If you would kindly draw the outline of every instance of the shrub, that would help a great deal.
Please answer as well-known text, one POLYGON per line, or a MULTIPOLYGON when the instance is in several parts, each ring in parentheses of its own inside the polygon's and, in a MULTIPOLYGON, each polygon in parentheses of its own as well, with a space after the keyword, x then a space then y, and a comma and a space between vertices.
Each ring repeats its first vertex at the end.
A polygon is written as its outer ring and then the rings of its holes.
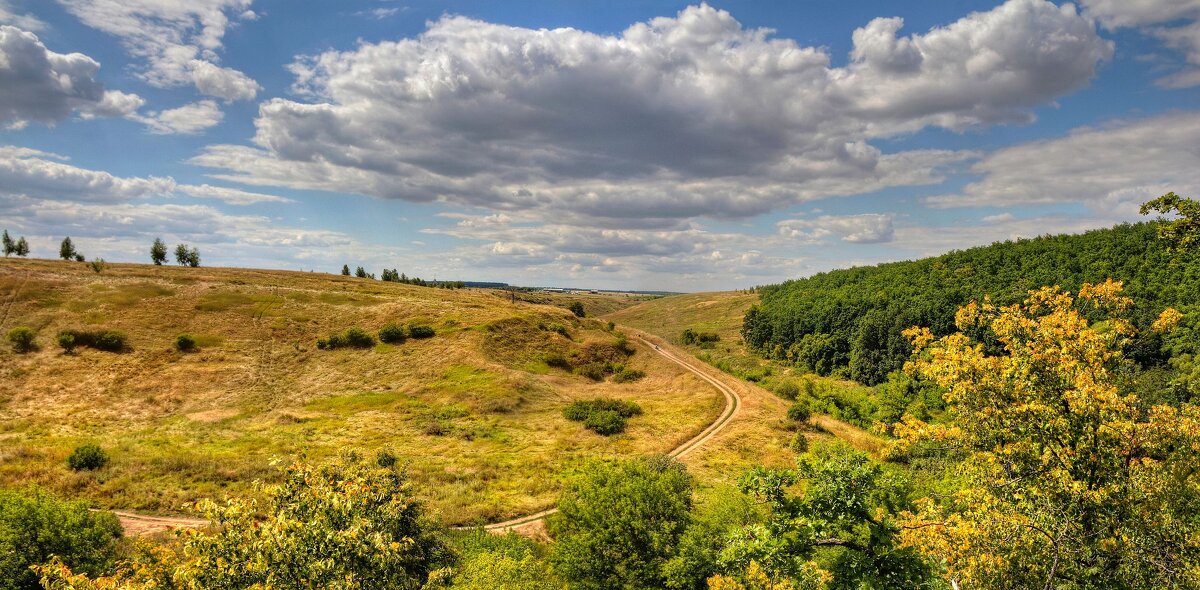
POLYGON ((175 345, 176 349, 182 352, 189 352, 196 349, 196 342, 194 338, 187 334, 182 334, 176 337, 175 345))
POLYGON ((375 346, 375 338, 360 328, 354 327, 347 329, 343 334, 332 334, 326 339, 317 339, 317 346, 319 349, 330 350, 347 347, 360 348, 369 348, 375 346))
POLYGON ((117 331, 107 330, 96 334, 93 340, 92 346, 100 350, 112 352, 119 352, 125 350, 127 346, 127 338, 125 334, 117 331))
POLYGON ((582 365, 574 369, 575 373, 583 376, 595 381, 599 381, 603 380, 606 374, 605 365, 602 363, 595 362, 582 365))
POLYGON ((435 330, 431 327, 423 325, 410 325, 408 329, 410 338, 419 339, 431 338, 436 334, 435 330))
POLYGON ((635 369, 630 369, 626 368, 619 371, 614 375, 614 381, 618 383, 625 383, 634 382, 642 378, 646 375, 643 371, 635 369))
POLYGON ((776 394, 780 397, 789 400, 795 400, 800 392, 800 388, 794 381, 786 380, 779 385, 776 390, 776 394))
POLYGON ((379 332, 379 341, 386 343, 403 343, 408 337, 407 333, 403 327, 392 324, 386 324, 379 332))
POLYGON ((570 332, 566 326, 560 323, 552 323, 547 325, 543 325, 543 329, 552 332, 557 333, 569 339, 571 338, 570 332))
POLYGON ((567 306, 568 310, 572 312, 575 316, 580 318, 585 317, 586 313, 584 307, 582 303, 578 301, 573 301, 567 306))
POLYGON ((94 272, 98 274, 102 273, 106 266, 104 259, 97 257, 92 260, 89 264, 89 266, 94 272))
POLYGON ((397 462, 397 458, 394 454, 387 450, 380 450, 376 457, 376 463, 379 467, 386 468, 393 467, 397 462))
POLYGON ((102 468, 109 462, 109 458, 107 454, 102 448, 95 444, 91 443, 87 443, 76 448, 67 459, 68 466, 74 471, 91 470, 96 470, 102 468))
POLYGON ((92 512, 85 501, 66 501, 38 489, 0 491, 0 590, 19 590, 41 588, 37 573, 30 567, 47 563, 54 559, 77 572, 92 575, 110 574, 118 556, 117 540, 121 537, 121 528, 117 518, 109 512, 92 512))
POLYGON ((803 432, 796 432, 789 445, 792 450, 798 453, 804 453, 808 451, 809 445, 808 439, 803 432))
POLYGON ((57 344, 68 354, 73 354, 76 344, 75 335, 69 332, 62 332, 57 335, 57 344))
POLYGON ((33 351, 37 348, 35 341, 36 333, 31 327, 19 326, 10 330, 7 335, 14 351, 18 353, 25 353, 33 351))
POLYGON ((543 355, 542 359, 545 364, 550 367, 568 370, 572 369, 570 362, 561 352, 548 352, 543 355))
POLYGON ((811 407, 807 400, 803 400, 792 404, 787 411, 787 418, 796 422, 807 422, 811 416, 811 407))
POLYGON ((627 422, 625 418, 615 411, 606 410, 591 413, 584 421, 584 426, 597 433, 606 436, 619 433, 625 430, 627 422))
POLYGON ((568 420, 583 422, 584 426, 602 435, 608 435, 622 432, 626 425, 626 419, 642 414, 643 410, 639 405, 633 402, 608 398, 575 401, 564 408, 563 414, 568 420))

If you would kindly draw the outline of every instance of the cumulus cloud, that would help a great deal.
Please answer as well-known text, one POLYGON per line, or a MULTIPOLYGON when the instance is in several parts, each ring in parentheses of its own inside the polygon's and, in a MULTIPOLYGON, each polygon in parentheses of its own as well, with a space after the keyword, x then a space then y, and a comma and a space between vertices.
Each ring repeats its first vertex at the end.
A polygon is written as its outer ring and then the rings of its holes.
POLYGON ((890 214, 862 214, 838 216, 825 215, 812 219, 794 219, 779 221, 776 226, 780 235, 787 238, 804 242, 814 242, 835 235, 845 242, 870 244, 888 242, 893 239, 895 232, 893 225, 894 216, 890 214))
POLYGON ((850 65, 833 68, 826 50, 775 37, 769 29, 745 28, 727 12, 703 5, 631 26, 619 35, 600 35, 572 29, 533 30, 450 16, 431 23, 421 36, 302 58, 290 67, 296 76, 295 91, 310 101, 275 99, 261 104, 253 146, 213 145, 192 162, 215 169, 215 177, 247 183, 348 192, 420 202, 444 201, 510 211, 543 210, 555 218, 619 228, 635 224, 665 227, 696 216, 745 217, 804 200, 940 182, 947 170, 975 154, 932 150, 884 153, 870 142, 932 126, 956 129, 1030 119, 1032 108, 1085 85, 1113 49, 1075 9, 1040 0, 1010 0, 1002 6, 924 33, 898 38, 901 19, 876 20, 854 33, 850 65))
POLYGON ((119 177, 108 172, 80 168, 67 163, 64 156, 34 149, 12 146, 0 146, 0 195, 52 201, 80 203, 119 204, 154 197, 168 197, 181 194, 198 198, 215 199, 234 205, 246 205, 268 202, 285 203, 291 201, 278 196, 204 184, 200 185, 179 184, 171 177, 119 177))
POLYGON ((88 56, 78 53, 62 54, 49 50, 35 34, 10 26, 0 26, 0 124, 19 127, 30 121, 53 124, 75 114, 84 117, 130 116, 145 103, 139 96, 106 89, 96 78, 100 64, 88 56))
POLYGON ((1170 88, 1182 88, 1200 85, 1200 0, 1081 0, 1087 13, 1095 17, 1109 29, 1126 28, 1136 28, 1163 41, 1166 45, 1182 53, 1187 65, 1173 73, 1158 80, 1159 85, 1170 88))
POLYGON ((214 100, 203 100, 198 102, 167 110, 152 112, 147 116, 138 117, 138 120, 146 124, 153 134, 196 134, 219 124, 223 118, 223 113, 214 100))
POLYGON ((119 38, 129 54, 146 61, 141 75, 146 82, 157 87, 171 87, 192 84, 203 94, 231 101, 253 99, 261 88, 257 83, 240 71, 217 65, 224 35, 232 25, 230 15, 242 20, 252 20, 258 17, 249 8, 253 0, 189 0, 185 2, 170 0, 59 0, 60 4, 87 25, 119 38))
POLYGON ((928 204, 943 207, 978 206, 1006 206, 1026 204, 1081 203, 1094 210, 1135 218, 1140 203, 1169 191, 1187 195, 1200 193, 1200 151, 1197 140, 1200 135, 1200 112, 1179 112, 1139 120, 1115 122, 1106 126, 1079 128, 1063 137, 1017 145, 988 154, 972 166, 971 171, 983 177, 967 186, 959 193, 928 198, 928 204))

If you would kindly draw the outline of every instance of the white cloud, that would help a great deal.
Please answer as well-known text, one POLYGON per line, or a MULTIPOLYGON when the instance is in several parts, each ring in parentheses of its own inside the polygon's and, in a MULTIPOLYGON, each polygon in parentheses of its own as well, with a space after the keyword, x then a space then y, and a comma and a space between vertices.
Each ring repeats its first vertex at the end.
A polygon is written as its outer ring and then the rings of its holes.
POLYGON ((1169 88, 1182 88, 1200 85, 1200 0, 1081 0, 1087 14, 1095 17, 1109 29, 1126 28, 1136 28, 1163 41, 1166 45, 1183 53, 1187 66, 1157 81, 1159 85, 1169 88))
POLYGON ((210 128, 220 123, 223 118, 223 113, 215 101, 209 100, 203 100, 194 103, 171 109, 151 113, 147 116, 137 118, 150 128, 151 132, 158 134, 195 134, 210 128))
POLYGON ((119 38, 128 53, 147 62, 141 74, 146 82, 158 88, 192 84, 203 94, 229 100, 253 99, 261 87, 242 72, 216 65, 224 36, 231 24, 230 13, 242 20, 252 20, 258 17, 249 8, 253 0, 189 0, 185 2, 174 0, 58 0, 66 9, 87 25, 119 38))
POLYGON ((35 34, 9 26, 0 26, 0 124, 19 127, 30 121, 52 124, 76 114, 85 118, 99 116, 131 116, 145 102, 138 96, 107 89, 95 78, 101 64, 81 53, 62 54, 49 50, 35 34))
POLYGON ((17 13, 9 0, 0 0, 0 24, 8 24, 27 31, 42 31, 47 27, 46 23, 32 15, 28 14, 17 13))
POLYGON ((353 14, 356 16, 362 16, 378 20, 386 19, 396 15, 403 11, 404 9, 400 7, 379 7, 373 9, 358 11, 353 14))
POLYGON ((233 205, 246 205, 271 202, 276 203, 289 203, 289 199, 272 195, 204 184, 200 185, 177 184, 171 177, 119 177, 107 172, 80 168, 67 163, 64 156, 33 149, 13 146, 0 146, 0 194, 9 198, 16 197, 78 203, 120 204, 153 197, 167 197, 182 194, 197 198, 214 199, 233 205))
POLYGON ((976 13, 925 34, 898 38, 899 19, 876 20, 855 33, 851 64, 836 69, 825 50, 774 37, 769 29, 746 29, 728 13, 703 5, 632 26, 619 35, 605 36, 572 29, 532 30, 452 16, 437 20, 419 38, 359 45, 355 50, 316 55, 293 63, 297 92, 314 100, 310 104, 276 98, 261 105, 253 147, 222 145, 209 148, 192 162, 216 169, 215 177, 246 183, 348 192, 420 202, 445 201, 509 211, 540 210, 545 218, 616 227, 669 227, 696 216, 739 217, 754 215, 798 201, 940 182, 946 169, 975 154, 934 150, 884 153, 869 142, 933 126, 957 129, 1032 118, 1031 109, 1087 84, 1112 48, 1075 9, 1039 0, 1011 0, 990 12, 976 13))
POLYGON ((789 239, 812 243, 830 236, 837 236, 844 242, 869 244, 889 242, 893 239, 895 231, 893 225, 894 216, 890 214, 861 214, 839 216, 823 215, 813 219, 794 219, 779 221, 776 226, 780 235, 789 239))
POLYGON ((971 171, 982 175, 981 179, 964 187, 960 193, 928 198, 929 205, 945 207, 974 206, 1004 206, 1071 202, 1084 204, 1094 210, 1134 219, 1139 203, 1169 191, 1187 195, 1200 194, 1200 117, 1200 112, 1179 112, 1133 121, 1122 121, 1098 128, 1088 127, 1076 129, 1064 137, 1022 144, 991 153, 972 166, 971 171))

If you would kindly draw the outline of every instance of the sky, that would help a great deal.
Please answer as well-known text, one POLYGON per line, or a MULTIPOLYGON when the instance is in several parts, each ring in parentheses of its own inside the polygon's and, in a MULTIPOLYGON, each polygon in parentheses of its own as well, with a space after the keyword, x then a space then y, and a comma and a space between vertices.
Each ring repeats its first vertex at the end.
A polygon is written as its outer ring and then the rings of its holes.
POLYGON ((1002 240, 1091 229, 1139 219, 1138 204, 1168 191, 1200 197, 1200 0, 962 1, 799 1, 509 0, 0 0, 0 227, 27 238, 36 257, 53 257, 68 234, 87 258, 146 263, 153 238, 198 247, 205 265, 339 272, 343 263, 377 273, 386 267, 426 279, 500 281, 518 285, 685 291, 740 289, 843 267, 926 256, 1002 240))

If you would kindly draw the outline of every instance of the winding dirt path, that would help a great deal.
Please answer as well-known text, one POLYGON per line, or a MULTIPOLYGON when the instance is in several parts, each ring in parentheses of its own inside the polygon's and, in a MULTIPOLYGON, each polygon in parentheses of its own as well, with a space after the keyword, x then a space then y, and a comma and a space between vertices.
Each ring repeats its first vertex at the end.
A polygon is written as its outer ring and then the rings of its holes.
MULTIPOLYGON (((682 459, 709 441, 728 425, 741 409, 742 401, 736 390, 714 377, 695 367, 694 360, 672 352, 640 333, 629 330, 641 343, 661 356, 694 374, 721 392, 725 399, 725 404, 719 416, 695 436, 667 453, 670 457, 682 459)), ((180 517, 156 517, 120 511, 111 511, 120 521, 126 535, 133 536, 152 534, 179 528, 196 528, 205 526, 209 523, 204 520, 180 517)), ((558 510, 553 508, 501 522, 485 525, 484 529, 491 532, 500 533, 532 527, 558 510)), ((460 530, 468 530, 474 527, 454 527, 460 530)))

